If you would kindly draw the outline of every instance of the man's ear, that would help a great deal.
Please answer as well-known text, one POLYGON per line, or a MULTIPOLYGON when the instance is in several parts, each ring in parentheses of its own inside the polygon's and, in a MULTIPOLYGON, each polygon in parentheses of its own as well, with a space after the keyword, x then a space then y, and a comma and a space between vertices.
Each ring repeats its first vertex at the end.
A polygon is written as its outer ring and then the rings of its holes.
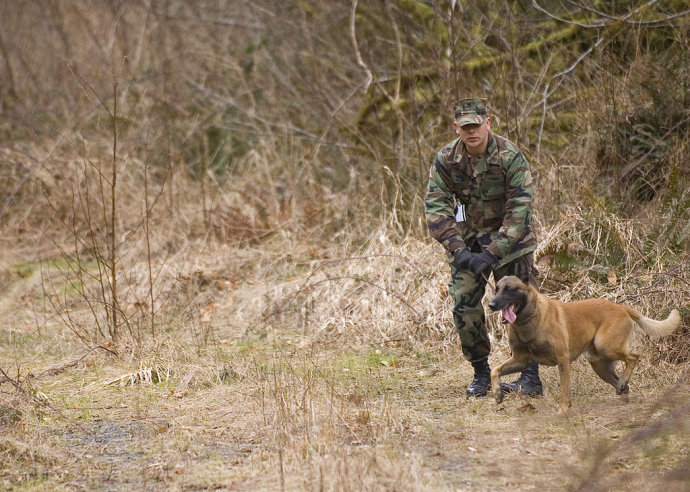
POLYGON ((453 121, 453 126, 456 133, 456 134, 460 135, 460 128, 457 122, 455 121, 453 121))
POLYGON ((488 129, 492 128, 491 127, 491 117, 489 116, 487 116, 486 120, 488 129))

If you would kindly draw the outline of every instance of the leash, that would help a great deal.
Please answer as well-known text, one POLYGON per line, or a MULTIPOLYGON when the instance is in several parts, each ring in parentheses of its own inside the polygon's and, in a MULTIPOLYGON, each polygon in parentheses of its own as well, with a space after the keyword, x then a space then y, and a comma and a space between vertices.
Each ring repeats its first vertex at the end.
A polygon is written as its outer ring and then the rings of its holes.
POLYGON ((485 281, 487 285, 491 290, 492 294, 494 294, 496 293, 496 289, 492 282, 490 282, 488 274, 487 274, 484 272, 482 272, 481 275, 482 277, 485 281))

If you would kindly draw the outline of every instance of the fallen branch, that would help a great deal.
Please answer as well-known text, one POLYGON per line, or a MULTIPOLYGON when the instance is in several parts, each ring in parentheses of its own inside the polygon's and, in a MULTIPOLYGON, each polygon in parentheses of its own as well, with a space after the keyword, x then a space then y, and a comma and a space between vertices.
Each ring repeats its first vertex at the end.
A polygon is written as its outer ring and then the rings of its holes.
POLYGON ((45 376, 50 376, 59 374, 63 372, 68 368, 73 367, 77 365, 85 358, 94 351, 98 349, 104 350, 117 357, 117 352, 107 347, 102 345, 98 345, 88 350, 84 355, 73 361, 63 365, 50 368, 40 373, 36 378, 39 378, 45 376))
POLYGON ((0 367, 0 375, 5 379, 0 379, 0 384, 4 382, 8 382, 12 384, 20 393, 28 397, 33 401, 41 406, 42 406, 51 410, 58 415, 69 420, 73 420, 68 417, 64 415, 61 411, 50 404, 46 399, 42 398, 31 392, 27 390, 17 381, 9 377, 7 373, 0 367))

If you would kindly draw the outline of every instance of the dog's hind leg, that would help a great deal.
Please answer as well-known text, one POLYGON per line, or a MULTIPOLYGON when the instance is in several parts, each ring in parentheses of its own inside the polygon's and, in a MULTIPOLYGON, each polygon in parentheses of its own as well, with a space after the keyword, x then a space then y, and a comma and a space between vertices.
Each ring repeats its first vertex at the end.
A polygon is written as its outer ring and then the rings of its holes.
POLYGON ((633 370, 637 363, 639 358, 639 354, 634 353, 630 353, 625 355, 625 368, 622 374, 619 378, 618 383, 616 389, 617 394, 622 395, 626 395, 626 400, 629 392, 629 388, 628 383, 631 376, 633 370))
MULTIPOLYGON (((631 352, 633 323, 628 320, 619 320, 619 322, 600 327, 599 332, 595 338, 594 343, 594 347, 600 359, 612 361, 621 361, 625 362, 625 368, 615 383, 616 393, 622 396, 623 400, 627 402, 629 390, 628 383, 634 368, 639 358, 639 354, 631 352)), ((608 382, 608 380, 597 371, 602 378, 608 382)))
POLYGON ((616 362, 608 359, 590 359, 589 362, 595 372, 601 379, 610 384, 616 389, 618 384, 619 379, 616 373, 615 368, 616 362))

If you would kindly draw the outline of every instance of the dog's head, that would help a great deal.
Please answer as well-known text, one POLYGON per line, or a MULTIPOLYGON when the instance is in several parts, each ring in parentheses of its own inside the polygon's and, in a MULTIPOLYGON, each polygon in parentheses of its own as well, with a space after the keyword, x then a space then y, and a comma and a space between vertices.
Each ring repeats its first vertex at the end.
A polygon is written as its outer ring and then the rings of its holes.
POLYGON ((518 315, 527 303, 529 294, 529 287, 516 276, 509 276, 501 279, 496 286, 496 294, 489 304, 490 309, 494 311, 502 310, 503 320, 504 323, 514 323, 518 315))

